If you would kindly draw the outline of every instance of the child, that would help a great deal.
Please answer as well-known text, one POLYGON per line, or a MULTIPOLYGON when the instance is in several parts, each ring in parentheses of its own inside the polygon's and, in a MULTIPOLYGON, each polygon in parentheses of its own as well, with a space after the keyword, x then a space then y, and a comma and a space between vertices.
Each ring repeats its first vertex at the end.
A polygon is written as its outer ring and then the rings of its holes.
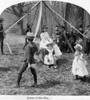
POLYGON ((3 49, 4 41, 5 35, 6 35, 4 31, 3 24, 4 19, 2 18, 0 18, 0 42, 1 54, 4 54, 3 49))
POLYGON ((46 51, 47 49, 47 53, 44 58, 44 64, 48 65, 50 67, 54 65, 55 63, 54 58, 54 54, 53 43, 49 43, 46 45, 47 47, 46 51))
POLYGON ((42 63, 44 60, 44 58, 47 53, 47 49, 46 51, 47 47, 47 44, 54 41, 52 39, 49 35, 48 32, 48 27, 47 26, 43 26, 42 29, 42 31, 40 35, 41 40, 40 43, 39 47, 40 49, 40 56, 42 63))
POLYGON ((23 47, 23 50, 28 43, 27 41, 29 36, 33 35, 34 37, 34 34, 33 34, 31 26, 28 24, 27 23, 27 28, 25 33, 26 35, 25 39, 25 43, 23 47))
POLYGON ((62 53, 59 48, 55 42, 54 40, 53 42, 47 43, 46 47, 47 45, 47 48, 46 49, 48 53, 45 55, 44 60, 44 64, 50 65, 49 66, 49 67, 53 66, 54 68, 58 68, 57 67, 59 64, 59 60, 57 60, 61 57, 62 53))
POLYGON ((35 64, 34 54, 38 51, 38 49, 36 45, 33 41, 34 37, 32 34, 30 37, 29 35, 28 39, 27 37, 28 43, 25 48, 25 57, 26 61, 24 63, 22 67, 19 71, 17 81, 17 87, 20 87, 20 80, 21 82, 23 72, 28 68, 30 69, 32 74, 34 78, 34 82, 33 86, 36 87, 37 87, 37 76, 35 64))
POLYGON ((76 44, 76 46, 74 46, 75 50, 75 54, 74 55, 75 57, 73 61, 72 68, 72 74, 77 77, 75 78, 76 80, 79 79, 80 79, 80 80, 85 82, 86 81, 86 77, 88 74, 88 72, 86 68, 87 62, 83 57, 82 48, 83 47, 79 44, 76 44))

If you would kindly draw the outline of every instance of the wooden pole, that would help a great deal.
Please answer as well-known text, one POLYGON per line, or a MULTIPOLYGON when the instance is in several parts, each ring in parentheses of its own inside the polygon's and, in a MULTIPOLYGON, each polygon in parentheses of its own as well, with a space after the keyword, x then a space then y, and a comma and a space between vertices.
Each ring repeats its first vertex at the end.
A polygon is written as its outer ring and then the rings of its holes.
POLYGON ((5 40, 5 42, 8 48, 11 55, 13 55, 13 54, 8 42, 5 40))
POLYGON ((35 41, 39 28, 41 23, 42 15, 42 0, 40 3, 40 8, 38 20, 35 32, 35 37, 34 41, 35 41))
POLYGON ((65 31, 64 30, 63 34, 66 41, 69 47, 74 54, 74 51, 72 47, 67 38, 65 31))

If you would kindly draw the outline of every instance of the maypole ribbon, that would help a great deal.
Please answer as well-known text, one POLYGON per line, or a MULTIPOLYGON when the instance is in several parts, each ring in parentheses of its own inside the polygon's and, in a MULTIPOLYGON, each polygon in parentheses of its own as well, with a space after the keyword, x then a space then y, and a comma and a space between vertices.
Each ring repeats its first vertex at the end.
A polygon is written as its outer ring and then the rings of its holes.
MULTIPOLYGON (((40 1, 36 3, 29 11, 17 21, 4 32, 6 33, 7 32, 12 28, 21 20, 29 14, 27 13, 33 10, 40 2, 40 1)), ((13 54, 9 44, 5 38, 5 41, 8 47, 10 54, 13 54)))
POLYGON ((49 6, 47 5, 43 2, 49 9, 50 10, 58 16, 63 20, 74 29, 85 38, 88 38, 78 30, 70 23, 66 20, 58 13, 49 6))
POLYGON ((35 41, 39 28, 41 23, 42 13, 42 0, 40 3, 40 8, 38 20, 37 25, 35 32, 35 36, 34 41, 35 41))

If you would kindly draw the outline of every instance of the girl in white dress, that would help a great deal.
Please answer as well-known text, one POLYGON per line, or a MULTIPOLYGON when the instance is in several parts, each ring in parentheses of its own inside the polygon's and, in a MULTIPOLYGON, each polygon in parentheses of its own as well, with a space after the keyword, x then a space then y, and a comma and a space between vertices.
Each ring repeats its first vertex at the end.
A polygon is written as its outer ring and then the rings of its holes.
POLYGON ((44 64, 48 65, 50 67, 54 66, 53 67, 53 68, 57 68, 58 66, 58 61, 59 63, 58 59, 61 57, 62 53, 59 48, 57 44, 53 41, 54 42, 48 43, 47 43, 46 47, 47 45, 47 49, 46 49, 48 53, 45 55, 44 60, 44 64))
POLYGON ((48 65, 50 67, 55 65, 54 50, 53 47, 53 41, 52 43, 48 43, 47 45, 47 49, 46 49, 48 53, 45 55, 44 60, 44 64, 48 65))
POLYGON ((74 46, 75 50, 74 59, 72 65, 72 73, 76 78, 74 79, 80 79, 82 81, 86 81, 86 77, 88 74, 88 72, 86 68, 87 64, 87 61, 83 58, 82 47, 80 44, 76 44, 75 48, 74 46))

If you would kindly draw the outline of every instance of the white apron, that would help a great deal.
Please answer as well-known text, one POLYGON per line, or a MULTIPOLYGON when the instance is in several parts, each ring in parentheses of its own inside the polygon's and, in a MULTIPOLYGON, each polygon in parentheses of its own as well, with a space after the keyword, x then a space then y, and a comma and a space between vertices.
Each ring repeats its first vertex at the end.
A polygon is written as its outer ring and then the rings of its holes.
POLYGON ((83 56, 82 52, 80 55, 78 52, 75 52, 75 57, 72 64, 72 71, 73 75, 77 75, 82 77, 89 74, 88 73, 88 72, 86 68, 87 62, 83 57, 83 56))
POLYGON ((55 64, 55 62, 53 52, 53 48, 52 50, 48 50, 49 54, 47 55, 45 55, 44 60, 44 64, 49 65, 55 64))
POLYGON ((61 56, 62 54, 62 53, 59 48, 57 44, 54 44, 53 49, 54 47, 55 55, 56 59, 57 58, 61 56))
POLYGON ((41 39, 40 44, 40 48, 47 48, 46 44, 47 45, 49 43, 53 42, 53 41, 48 34, 48 32, 45 32, 40 34, 41 39))

